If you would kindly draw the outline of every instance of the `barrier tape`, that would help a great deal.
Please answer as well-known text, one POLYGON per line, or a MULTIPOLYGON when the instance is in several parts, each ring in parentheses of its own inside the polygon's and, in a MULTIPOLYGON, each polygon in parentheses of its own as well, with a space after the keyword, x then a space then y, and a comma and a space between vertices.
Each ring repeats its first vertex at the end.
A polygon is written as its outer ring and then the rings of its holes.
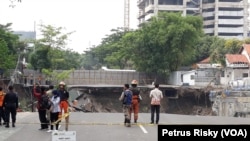
POLYGON ((62 115, 63 116, 57 119, 59 120, 56 120, 56 121, 52 123, 54 125, 58 123, 62 120, 68 117, 69 117, 69 113, 66 113, 62 115))
MULTIPOLYGON (((109 126, 114 125, 123 125, 124 127, 124 123, 111 123, 95 122, 82 123, 78 122, 71 122, 70 120, 67 124, 65 117, 66 118, 70 116, 70 113, 64 113, 58 120, 52 123, 51 122, 47 123, 35 122, 16 122, 16 124, 26 124, 24 125, 33 124, 45 124, 54 125, 58 123, 61 125, 111 125, 109 126), (66 122, 61 122, 64 121, 66 122)), ((147 123, 131 123, 131 125, 139 125, 137 126, 141 125, 148 126, 152 126, 155 124, 147 123)))

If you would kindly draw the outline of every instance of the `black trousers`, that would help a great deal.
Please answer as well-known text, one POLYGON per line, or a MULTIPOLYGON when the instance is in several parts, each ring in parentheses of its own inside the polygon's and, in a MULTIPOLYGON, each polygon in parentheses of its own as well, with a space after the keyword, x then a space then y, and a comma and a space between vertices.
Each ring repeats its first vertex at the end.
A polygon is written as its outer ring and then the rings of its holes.
MULTIPOLYGON (((59 112, 55 112, 57 113, 50 113, 51 126, 50 129, 53 130, 54 128, 52 127, 54 127, 53 122, 57 121, 59 117, 57 116, 59 116, 59 112)), ((55 129, 58 130, 59 124, 59 123, 58 121, 55 125, 56 128, 55 129)))
POLYGON ((16 113, 16 107, 14 106, 9 106, 5 108, 6 119, 6 123, 9 123, 10 121, 10 116, 11 114, 12 123, 15 123, 16 121, 16 115, 17 111, 16 113))
POLYGON ((151 122, 154 123, 154 116, 156 112, 156 120, 155 120, 157 124, 159 122, 160 110, 160 105, 151 105, 151 122))
POLYGON ((6 122, 6 117, 5 114, 6 116, 5 111, 2 106, 1 108, 0 106, 0 122, 1 124, 3 119, 3 122, 6 122))
POLYGON ((41 129, 47 129, 49 124, 49 123, 46 117, 46 110, 42 110, 40 108, 38 111, 40 123, 41 123, 41 129))
POLYGON ((1 124, 3 119, 3 122, 6 122, 6 116, 5 111, 2 106, 1 108, 0 106, 0 122, 1 124))

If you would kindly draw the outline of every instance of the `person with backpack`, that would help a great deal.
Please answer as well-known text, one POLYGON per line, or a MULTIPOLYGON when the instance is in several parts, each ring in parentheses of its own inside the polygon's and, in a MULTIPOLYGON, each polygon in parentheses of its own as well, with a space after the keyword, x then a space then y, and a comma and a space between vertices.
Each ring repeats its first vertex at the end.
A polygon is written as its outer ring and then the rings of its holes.
POLYGON ((128 127, 131 127, 131 123, 130 116, 131 111, 129 110, 131 110, 132 98, 133 93, 132 92, 129 88, 129 84, 124 84, 124 88, 122 89, 124 89, 119 99, 121 101, 122 101, 124 115, 125 119, 124 121, 124 125, 128 127))
POLYGON ((6 120, 4 108, 4 102, 5 94, 2 87, 0 87, 0 125, 6 124, 6 120), (3 124, 2 122, 3 119, 3 124))
POLYGON ((36 96, 38 103, 37 101, 37 106, 38 112, 40 123, 41 128, 38 130, 48 130, 48 127, 49 123, 46 116, 46 111, 48 107, 49 109, 49 106, 45 104, 48 103, 49 103, 49 99, 47 95, 46 94, 46 88, 44 86, 34 85, 33 90, 33 94, 35 98, 36 96), (40 91, 39 89, 40 88, 40 91))
POLYGON ((6 116, 6 123, 5 127, 8 128, 9 128, 10 116, 11 114, 12 123, 12 127, 15 127, 16 117, 18 106, 18 97, 16 93, 15 94, 14 89, 12 85, 11 84, 8 88, 9 91, 6 94, 4 100, 4 105, 6 116))

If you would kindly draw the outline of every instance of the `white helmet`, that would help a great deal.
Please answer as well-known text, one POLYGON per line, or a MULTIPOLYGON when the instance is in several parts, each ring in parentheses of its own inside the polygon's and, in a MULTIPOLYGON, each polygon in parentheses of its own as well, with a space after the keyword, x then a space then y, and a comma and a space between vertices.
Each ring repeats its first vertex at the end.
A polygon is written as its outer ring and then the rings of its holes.
POLYGON ((137 80, 136 80, 132 80, 131 84, 136 84, 137 86, 138 82, 137 80))
POLYGON ((62 81, 58 84, 61 85, 65 85, 65 82, 62 81))

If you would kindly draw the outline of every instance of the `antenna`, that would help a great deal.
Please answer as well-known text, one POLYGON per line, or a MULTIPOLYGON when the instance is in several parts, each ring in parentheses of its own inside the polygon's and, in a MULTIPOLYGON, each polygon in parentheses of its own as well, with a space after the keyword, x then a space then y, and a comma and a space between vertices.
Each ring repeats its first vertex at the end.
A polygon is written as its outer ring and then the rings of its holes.
POLYGON ((130 21, 129 22, 130 16, 129 18, 130 14, 130 0, 124 0, 124 29, 125 31, 129 31, 129 27, 130 29, 129 25, 130 21))

